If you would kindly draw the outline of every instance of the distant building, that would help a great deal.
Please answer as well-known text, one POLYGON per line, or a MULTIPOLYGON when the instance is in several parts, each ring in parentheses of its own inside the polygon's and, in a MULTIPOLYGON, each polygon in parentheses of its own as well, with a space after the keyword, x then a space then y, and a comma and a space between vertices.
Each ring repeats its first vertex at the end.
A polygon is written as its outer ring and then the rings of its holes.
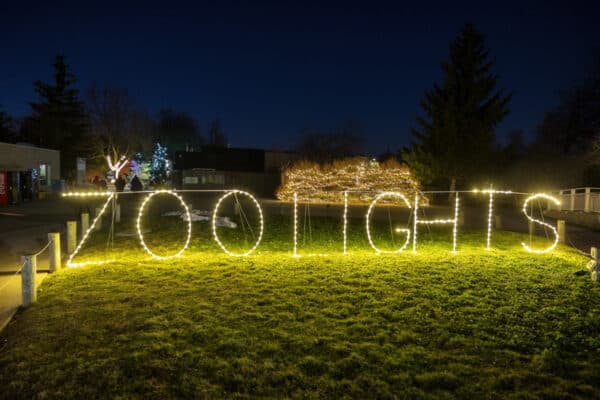
POLYGON ((60 151, 43 148, 25 144, 13 144, 0 142, 0 206, 28 201, 42 197, 47 193, 58 187, 60 180, 60 151))
POLYGON ((231 148, 207 146, 202 146, 199 151, 187 152, 176 152, 173 162, 173 185, 180 189, 230 189, 234 188, 248 191, 260 197, 275 197, 275 192, 281 181, 281 171, 297 159, 297 154, 292 152, 263 150, 258 149, 231 148))

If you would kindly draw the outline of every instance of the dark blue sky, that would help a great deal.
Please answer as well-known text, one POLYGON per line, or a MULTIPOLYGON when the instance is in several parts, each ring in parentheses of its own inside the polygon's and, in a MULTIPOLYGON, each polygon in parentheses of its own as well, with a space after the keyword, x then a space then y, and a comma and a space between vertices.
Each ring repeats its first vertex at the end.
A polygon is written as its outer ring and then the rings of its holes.
POLYGON ((497 130, 501 140, 510 129, 523 128, 530 136, 546 110, 557 104, 559 91, 583 75, 595 49, 600 49, 599 2, 542 2, 535 6, 524 2, 417 2, 405 7, 398 2, 346 2, 325 6, 317 2, 311 5, 281 1, 271 3, 214 1, 184 4, 164 0, 160 6, 148 6, 148 2, 88 4, 84 2, 55 6, 24 1, 2 6, 0 17, 0 106, 17 117, 29 112, 28 102, 36 99, 32 84, 35 79, 50 80, 52 72, 50 64, 57 53, 64 53, 83 90, 93 81, 125 87, 154 115, 164 106, 191 113, 205 130, 210 119, 220 117, 233 147, 293 147, 299 130, 304 127, 331 128, 346 120, 359 121, 368 135, 367 152, 395 150, 409 142, 409 131, 424 91, 440 78, 439 62, 448 55, 448 45, 466 20, 486 34, 488 46, 497 59, 496 71, 500 76, 501 86, 514 93, 510 115, 497 130))

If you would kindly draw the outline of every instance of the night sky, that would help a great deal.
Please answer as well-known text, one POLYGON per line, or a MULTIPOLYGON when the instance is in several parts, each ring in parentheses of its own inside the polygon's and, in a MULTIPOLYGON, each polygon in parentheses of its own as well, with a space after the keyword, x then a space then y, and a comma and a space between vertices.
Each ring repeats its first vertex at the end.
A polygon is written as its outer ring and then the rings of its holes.
POLYGON ((23 116, 29 112, 28 102, 36 99, 32 84, 35 79, 50 80, 54 55, 64 53, 83 90, 93 81, 124 87, 154 115, 164 106, 191 113, 205 130, 210 119, 220 117, 233 147, 292 148, 302 127, 331 128, 346 120, 358 121, 368 135, 367 152, 394 151, 409 142, 409 131, 424 91, 441 77, 439 62, 448 55, 448 44, 468 20, 486 35, 488 46, 496 57, 501 86, 514 93, 510 115, 497 130, 501 141, 511 129, 522 128, 530 136, 546 110, 557 104, 560 90, 582 77, 595 49, 600 49, 599 2, 578 3, 562 1, 542 6, 529 6, 521 2, 428 3, 419 1, 410 6, 370 1, 359 3, 344 2, 326 7, 316 1, 313 6, 291 3, 211 2, 183 5, 164 0, 160 6, 104 2, 91 6, 82 2, 59 7, 14 1, 0 9, 0 105, 12 115, 23 116))

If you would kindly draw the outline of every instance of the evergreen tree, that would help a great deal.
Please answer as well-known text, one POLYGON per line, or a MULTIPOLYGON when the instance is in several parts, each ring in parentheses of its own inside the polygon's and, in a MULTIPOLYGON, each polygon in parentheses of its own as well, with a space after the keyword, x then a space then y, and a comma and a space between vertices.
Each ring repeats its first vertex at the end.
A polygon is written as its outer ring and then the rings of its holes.
POLYGON ((411 131, 414 140, 411 153, 405 155, 405 160, 415 166, 417 170, 428 170, 430 180, 444 180, 450 183, 450 191, 455 189, 457 180, 468 178, 485 171, 493 155, 495 142, 495 127, 508 113, 508 107, 511 97, 496 89, 497 77, 492 71, 495 61, 485 47, 484 36, 475 30, 473 24, 465 24, 459 36, 451 43, 449 60, 442 62, 443 81, 440 85, 436 84, 425 93, 425 97, 420 105, 425 116, 416 118, 417 127, 411 131))
POLYGON ((155 185, 161 185, 165 183, 167 179, 168 175, 167 164, 167 149, 165 146, 161 146, 160 143, 156 143, 155 149, 152 158, 150 170, 150 180, 151 184, 155 185))
POLYGON ((39 97, 39 103, 30 103, 33 113, 28 134, 30 140, 36 145, 61 150, 61 172, 63 177, 69 177, 73 175, 75 168, 75 158, 82 153, 83 140, 86 133, 87 119, 83 103, 79 97, 79 90, 73 87, 75 80, 74 75, 68 71, 68 64, 66 64, 64 55, 57 56, 53 65, 55 70, 53 83, 49 84, 38 80, 34 84, 35 90, 39 97))
POLYGON ((14 127, 14 122, 10 115, 3 111, 0 111, 0 142, 7 142, 11 143, 17 141, 17 135, 16 131, 14 127))

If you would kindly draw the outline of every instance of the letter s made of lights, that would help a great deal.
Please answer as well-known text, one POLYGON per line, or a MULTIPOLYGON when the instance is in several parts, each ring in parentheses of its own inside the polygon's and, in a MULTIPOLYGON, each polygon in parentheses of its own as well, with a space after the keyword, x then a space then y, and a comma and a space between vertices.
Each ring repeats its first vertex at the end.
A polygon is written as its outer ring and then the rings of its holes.
POLYGON ((534 253, 544 253, 552 251, 555 248, 559 241, 559 236, 557 231, 554 227, 547 223, 534 218, 527 214, 527 207, 530 201, 541 198, 553 202, 556 206, 560 205, 560 201, 554 197, 543 193, 539 193, 531 196, 526 199, 523 206, 523 212, 528 220, 546 227, 550 229, 553 233, 555 237, 553 244, 546 248, 541 250, 533 249, 526 244, 522 242, 522 246, 524 247, 526 251, 534 253))
POLYGON ((235 189, 224 194, 217 202, 214 209, 212 219, 212 230, 214 239, 222 250, 227 254, 231 256, 247 256, 253 252, 259 245, 262 238, 264 227, 262 208, 254 196, 247 192, 235 189), (260 229, 258 238, 253 246, 249 250, 244 253, 235 253, 228 250, 219 238, 216 228, 219 208, 221 204, 225 199, 234 194, 244 195, 250 198, 257 208, 259 215, 259 221, 260 229))
POLYGON ((369 207, 366 216, 366 229, 368 240, 372 248, 378 253, 397 253, 401 252, 406 248, 410 241, 410 230, 403 228, 397 228, 396 232, 406 232, 406 240, 404 244, 399 248, 395 250, 388 251, 382 250, 376 247, 372 239, 370 229, 370 218, 373 211, 377 202, 383 197, 396 197, 400 198, 404 201, 408 208, 412 208, 410 204, 406 197, 402 193, 396 192, 382 192, 374 198, 369 207))
POLYGON ((189 244, 191 238, 192 226, 191 216, 189 210, 182 197, 173 191, 169 190, 159 190, 149 194, 142 203, 139 210, 137 221, 137 230, 141 245, 149 255, 156 259, 164 260, 178 257, 185 251, 189 244), (144 240, 141 227, 141 221, 144 214, 144 210, 147 204, 154 196, 160 194, 168 194, 175 197, 179 200, 185 211, 188 225, 186 242, 181 249, 176 254, 168 256, 161 256, 156 254, 149 249, 144 240))

